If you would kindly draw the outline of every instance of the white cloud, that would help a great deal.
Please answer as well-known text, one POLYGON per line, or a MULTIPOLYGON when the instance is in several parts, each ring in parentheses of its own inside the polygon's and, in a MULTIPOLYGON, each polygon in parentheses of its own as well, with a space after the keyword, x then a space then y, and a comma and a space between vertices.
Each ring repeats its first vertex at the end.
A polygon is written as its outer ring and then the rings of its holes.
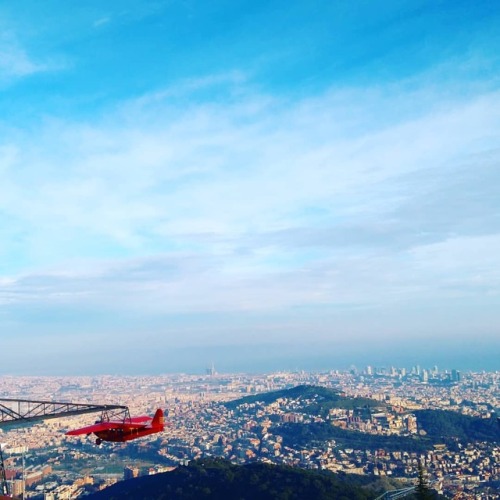
MULTIPOLYGON (((496 238, 498 229, 488 216, 484 196, 493 197, 495 182, 482 166, 486 156, 498 160, 494 141, 500 131, 500 106, 497 92, 464 99, 426 98, 427 108, 416 105, 379 123, 377 110, 414 97, 405 91, 389 95, 381 91, 333 92, 295 104, 248 93, 241 101, 191 105, 185 110, 172 104, 168 92, 127 105, 98 124, 50 122, 36 135, 4 142, 0 164, 0 211, 5 215, 3 229, 4 282, 0 286, 2 303, 87 304, 92 307, 119 308, 155 313, 283 310, 297 306, 376 305, 441 296, 454 279, 463 284, 462 296, 478 292, 474 279, 459 280, 467 265, 459 253, 438 245, 471 241, 482 249, 482 237, 496 238), (474 204, 467 224, 456 224, 452 210, 447 210, 447 178, 455 190, 467 190, 471 170, 480 176, 473 189, 474 204), (441 276, 436 263, 448 258, 449 272, 441 276), (80 274, 72 268, 80 261, 88 260, 80 274)), ((483 279, 495 286, 498 278, 486 271, 500 264, 493 257, 484 264, 483 279)))
POLYGON ((0 34, 0 81, 8 81, 32 75, 33 74, 46 71, 51 67, 47 64, 34 61, 12 35, 4 32, 3 34, 0 34))

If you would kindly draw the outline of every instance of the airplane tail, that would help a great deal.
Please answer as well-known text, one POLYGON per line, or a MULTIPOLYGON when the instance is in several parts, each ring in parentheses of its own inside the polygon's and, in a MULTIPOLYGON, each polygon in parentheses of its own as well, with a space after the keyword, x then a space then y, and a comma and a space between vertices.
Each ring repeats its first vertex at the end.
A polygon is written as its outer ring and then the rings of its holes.
POLYGON ((164 428, 164 414, 162 409, 157 409, 152 421, 151 424, 153 428, 159 427, 164 428))

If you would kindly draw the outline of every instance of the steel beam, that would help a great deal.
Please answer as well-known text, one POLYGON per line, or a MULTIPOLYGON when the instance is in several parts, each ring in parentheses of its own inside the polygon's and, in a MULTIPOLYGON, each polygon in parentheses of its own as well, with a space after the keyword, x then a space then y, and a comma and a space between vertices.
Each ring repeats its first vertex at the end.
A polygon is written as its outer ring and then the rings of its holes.
POLYGON ((40 421, 44 420, 84 414, 101 412, 104 415, 112 414, 114 418, 120 416, 124 420, 130 417, 128 407, 119 405, 99 405, 65 402, 45 401, 14 399, 4 399, 0 398, 0 427, 20 425, 24 423, 40 421))

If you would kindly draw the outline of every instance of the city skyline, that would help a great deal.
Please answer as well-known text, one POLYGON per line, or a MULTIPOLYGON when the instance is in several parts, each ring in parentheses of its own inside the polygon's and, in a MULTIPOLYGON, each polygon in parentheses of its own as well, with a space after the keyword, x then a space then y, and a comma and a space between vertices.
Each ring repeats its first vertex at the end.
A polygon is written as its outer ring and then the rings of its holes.
POLYGON ((0 238, 0 373, 131 373, 191 371, 212 361, 225 369, 331 368, 380 363, 434 364, 462 369, 500 369, 500 251, 500 174, 499 7, 489 2, 319 2, 313 7, 305 2, 216 2, 208 6, 187 2, 91 1, 71 8, 59 0, 41 3, 29 0, 0 7, 0 238))

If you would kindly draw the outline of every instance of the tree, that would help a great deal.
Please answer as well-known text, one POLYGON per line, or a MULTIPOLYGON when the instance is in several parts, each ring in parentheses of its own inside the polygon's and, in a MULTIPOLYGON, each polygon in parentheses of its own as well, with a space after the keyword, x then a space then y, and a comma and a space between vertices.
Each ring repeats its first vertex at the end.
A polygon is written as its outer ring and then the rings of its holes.
POLYGON ((434 497, 434 495, 428 484, 426 472, 422 464, 419 464, 418 471, 418 481, 415 492, 416 492, 416 498, 419 500, 432 500, 434 497))

